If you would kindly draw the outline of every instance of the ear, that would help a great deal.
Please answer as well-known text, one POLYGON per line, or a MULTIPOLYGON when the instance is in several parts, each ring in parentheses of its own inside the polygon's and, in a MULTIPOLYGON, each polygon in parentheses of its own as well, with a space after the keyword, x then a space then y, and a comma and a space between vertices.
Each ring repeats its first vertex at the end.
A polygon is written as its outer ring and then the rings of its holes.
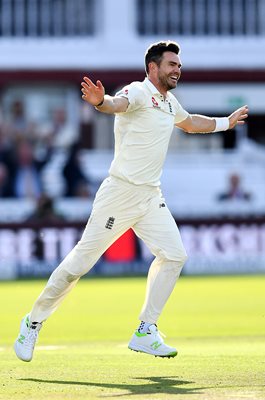
POLYGON ((149 73, 154 72, 156 72, 158 68, 157 64, 153 61, 152 60, 149 64, 149 73))

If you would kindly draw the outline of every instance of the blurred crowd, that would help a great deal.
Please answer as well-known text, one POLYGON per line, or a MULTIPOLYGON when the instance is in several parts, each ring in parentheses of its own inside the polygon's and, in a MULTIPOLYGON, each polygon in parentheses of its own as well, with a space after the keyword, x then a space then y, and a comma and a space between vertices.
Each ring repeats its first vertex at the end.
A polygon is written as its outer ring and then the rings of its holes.
POLYGON ((11 105, 11 109, 6 117, 0 109, 0 198, 32 198, 38 200, 47 196, 43 182, 43 170, 51 158, 55 150, 59 148, 64 148, 66 155, 65 163, 61 171, 61 176, 64 182, 64 192, 61 196, 70 197, 89 197, 90 193, 89 186, 90 182, 87 176, 82 169, 80 161, 80 154, 82 147, 76 142, 78 135, 71 133, 67 118, 66 112, 63 108, 54 110, 52 121, 46 126, 39 126, 28 119, 25 112, 23 101, 17 99, 11 105))
MULTIPOLYGON (((64 157, 59 172, 62 189, 58 190, 59 197, 88 199, 92 199, 99 184, 93 181, 83 166, 82 159, 83 150, 88 147, 86 141, 91 139, 90 131, 84 130, 81 141, 79 132, 69 124, 69 117, 65 109, 59 108, 53 110, 50 120, 41 125, 28 120, 23 101, 17 99, 11 103, 10 111, 5 116, 0 107, 0 199, 33 199, 36 205, 34 213, 28 220, 56 222, 62 218, 54 210, 54 194, 52 198, 47 191, 44 178, 46 166, 52 165, 53 155, 63 150, 64 157)), ((242 177, 236 171, 227 176, 227 181, 213 201, 220 204, 237 203, 251 203, 254 196, 242 183, 242 177)), ((80 130, 85 125, 81 115, 80 130)))

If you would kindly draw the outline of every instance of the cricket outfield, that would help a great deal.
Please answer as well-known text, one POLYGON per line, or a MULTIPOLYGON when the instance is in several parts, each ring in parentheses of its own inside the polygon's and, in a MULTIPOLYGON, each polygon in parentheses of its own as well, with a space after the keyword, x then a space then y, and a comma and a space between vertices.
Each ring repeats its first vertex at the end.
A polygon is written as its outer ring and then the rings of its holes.
POLYGON ((159 329, 167 335, 166 342, 180 350, 175 359, 161 359, 127 350, 127 344, 138 323, 138 315, 144 298, 145 278, 98 278, 82 279, 62 305, 42 328, 32 363, 24 363, 16 358, 12 346, 18 333, 20 320, 29 309, 44 285, 44 281, 30 281, 0 282, 1 319, 0 328, 0 399, 6 400, 37 399, 85 399, 114 398, 139 400, 148 399, 214 400, 237 399, 265 399, 265 276, 184 277, 179 280, 159 322, 159 329))

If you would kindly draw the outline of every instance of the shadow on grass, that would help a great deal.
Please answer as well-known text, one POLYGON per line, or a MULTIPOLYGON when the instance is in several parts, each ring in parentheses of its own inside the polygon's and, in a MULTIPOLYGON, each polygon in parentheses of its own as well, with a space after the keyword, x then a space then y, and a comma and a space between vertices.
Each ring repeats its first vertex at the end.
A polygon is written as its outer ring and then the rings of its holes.
POLYGON ((73 385, 93 387, 112 389, 112 390, 117 389, 122 391, 126 390, 128 392, 125 394, 116 394, 102 395, 102 397, 120 397, 124 396, 133 395, 147 394, 147 395, 159 393, 162 394, 179 394, 177 395, 186 394, 200 394, 204 393, 200 391, 204 388, 189 387, 189 388, 182 386, 193 384, 194 382, 187 381, 176 379, 178 377, 161 377, 139 377, 131 378, 141 381, 147 381, 147 382, 131 384, 125 384, 105 383, 74 381, 54 380, 31 378, 21 378, 18 380, 40 383, 58 384, 67 385, 73 385))

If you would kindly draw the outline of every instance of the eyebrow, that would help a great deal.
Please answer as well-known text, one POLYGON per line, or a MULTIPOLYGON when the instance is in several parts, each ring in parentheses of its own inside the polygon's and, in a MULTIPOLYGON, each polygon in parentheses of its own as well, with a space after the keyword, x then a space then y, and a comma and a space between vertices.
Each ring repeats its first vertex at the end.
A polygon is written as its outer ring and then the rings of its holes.
POLYGON ((169 61, 170 64, 174 65, 178 65, 179 68, 182 66, 182 65, 183 64, 172 61, 169 61))

